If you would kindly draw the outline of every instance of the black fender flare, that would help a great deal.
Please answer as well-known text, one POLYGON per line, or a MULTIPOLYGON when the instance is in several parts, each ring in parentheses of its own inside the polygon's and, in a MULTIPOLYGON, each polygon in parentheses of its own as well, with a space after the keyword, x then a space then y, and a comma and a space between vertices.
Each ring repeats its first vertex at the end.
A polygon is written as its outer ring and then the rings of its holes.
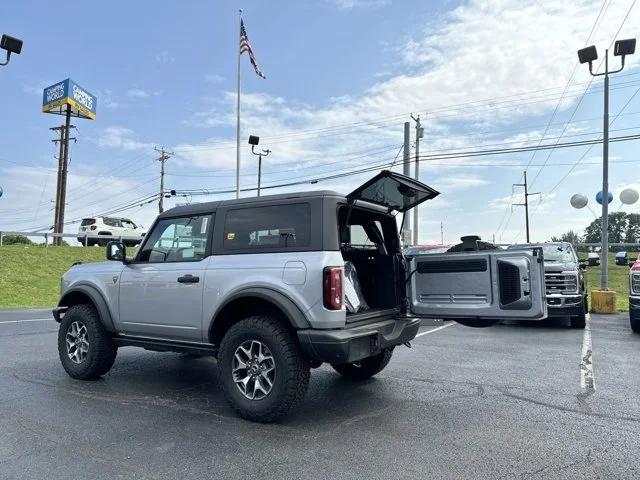
POLYGON ((73 295, 75 293, 80 293, 86 295, 91 301, 95 307, 106 330, 113 333, 115 329, 112 315, 107 303, 102 294, 96 287, 86 284, 83 284, 75 286, 65 293, 58 303, 58 307, 69 306, 69 300, 73 295))
POLYGON ((210 334, 220 317, 219 316, 221 311, 232 302, 242 298, 256 297, 262 299, 271 303, 282 311, 286 318, 294 329, 299 329, 312 328, 303 311, 299 308, 297 304, 284 294, 278 291, 264 287, 249 287, 236 292, 225 300, 225 302, 218 307, 214 314, 209 327, 210 334))

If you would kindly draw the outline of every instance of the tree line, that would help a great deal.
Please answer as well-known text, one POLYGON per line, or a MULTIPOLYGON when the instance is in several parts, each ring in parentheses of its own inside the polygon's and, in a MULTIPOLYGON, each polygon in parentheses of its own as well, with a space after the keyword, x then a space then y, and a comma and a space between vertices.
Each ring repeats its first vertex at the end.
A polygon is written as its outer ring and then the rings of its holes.
MULTIPOLYGON (((608 214, 608 237, 610 243, 640 243, 640 214, 636 213, 616 212, 608 214)), ((550 241, 565 241, 573 244, 584 243, 597 243, 601 242, 601 231, 602 225, 601 218, 597 218, 588 225, 582 235, 577 232, 570 230, 559 236, 553 236, 550 241)))

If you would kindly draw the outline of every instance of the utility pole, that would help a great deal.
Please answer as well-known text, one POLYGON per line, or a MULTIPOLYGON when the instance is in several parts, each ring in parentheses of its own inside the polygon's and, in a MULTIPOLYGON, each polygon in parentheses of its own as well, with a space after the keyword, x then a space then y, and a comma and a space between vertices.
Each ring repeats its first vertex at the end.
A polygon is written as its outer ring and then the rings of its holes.
POLYGON ((441 221, 440 227, 441 237, 441 245, 444 245, 443 234, 443 222, 441 221))
POLYGON ((513 184, 513 187, 524 187, 524 203, 512 204, 512 206, 525 206, 526 230, 526 243, 530 243, 530 235, 529 212, 528 206, 529 204, 528 199, 530 196, 541 195, 541 192, 537 192, 533 193, 528 192, 527 176, 527 172, 524 170, 524 183, 520 184, 513 184))
MULTIPOLYGON (((69 130, 76 127, 70 124, 70 112, 68 111, 65 124, 58 127, 53 127, 49 130, 60 132, 60 138, 51 140, 56 144, 59 143, 58 167, 54 219, 54 234, 63 234, 65 209, 67 176, 68 172, 69 146, 69 140, 76 142, 78 138, 69 136, 69 130)), ((58 246, 62 244, 62 237, 53 237, 53 245, 58 246)))
MULTIPOLYGON (((419 152, 420 140, 423 136, 423 129, 421 126, 420 116, 414 117, 412 113, 411 118, 416 122, 415 131, 415 175, 414 177, 416 181, 419 181, 419 152)), ((420 242, 418 240, 419 230, 419 219, 418 206, 413 207, 413 244, 416 245, 420 242)))
POLYGON ((166 161, 173 155, 173 152, 169 152, 164 149, 164 147, 159 148, 154 146, 154 150, 161 154, 158 160, 161 166, 160 173, 160 182, 159 201, 158 205, 160 215, 164 210, 163 204, 164 194, 164 187, 165 165, 166 161))
MULTIPOLYGON (((403 174, 409 177, 411 176, 410 171, 410 123, 405 121, 404 126, 403 161, 403 174)), ((409 245, 411 242, 411 238, 410 217, 403 220, 404 225, 401 233, 404 246, 405 245, 409 245)))

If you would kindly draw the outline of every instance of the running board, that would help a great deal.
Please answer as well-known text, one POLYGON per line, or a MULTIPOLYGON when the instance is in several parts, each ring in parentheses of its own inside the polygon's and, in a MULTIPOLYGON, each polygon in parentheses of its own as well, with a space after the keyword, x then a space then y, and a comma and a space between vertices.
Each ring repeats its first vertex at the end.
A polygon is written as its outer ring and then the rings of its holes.
POLYGON ((163 352, 168 352, 187 353, 199 355, 206 355, 215 356, 218 350, 217 346, 212 344, 166 340, 143 337, 138 337, 122 335, 113 336, 114 343, 119 347, 126 346, 132 346, 141 347, 147 350, 163 352))

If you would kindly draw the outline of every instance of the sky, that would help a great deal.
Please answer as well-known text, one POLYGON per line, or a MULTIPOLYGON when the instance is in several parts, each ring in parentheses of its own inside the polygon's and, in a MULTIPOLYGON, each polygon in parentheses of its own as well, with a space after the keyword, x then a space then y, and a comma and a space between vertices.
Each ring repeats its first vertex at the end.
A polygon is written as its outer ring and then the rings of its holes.
MULTIPOLYGON (((236 78, 239 36, 238 11, 241 7, 250 42, 266 80, 255 75, 246 54, 241 57, 241 188, 256 188, 258 163, 246 141, 250 134, 261 136, 260 146, 273 152, 263 160, 262 194, 329 188, 347 194, 384 167, 402 171, 403 123, 411 121, 411 157, 415 148, 414 116, 420 115, 425 134, 420 144, 421 161, 419 178, 442 194, 420 207, 420 242, 439 242, 442 224, 445 243, 455 243, 460 236, 474 234, 501 243, 522 242, 525 237, 523 208, 510 205, 522 202, 520 184, 525 168, 532 193, 530 211, 532 241, 545 241, 570 229, 582 232, 600 210, 594 199, 601 186, 602 145, 550 149, 545 151, 469 156, 467 152, 572 142, 599 138, 602 132, 602 79, 592 79, 586 65, 578 65, 576 51, 586 45, 596 44, 600 56, 596 68, 614 39, 635 37, 640 27, 640 7, 635 0, 486 0, 409 2, 403 0, 217 1, 161 2, 153 1, 66 2, 62 13, 58 4, 26 0, 5 4, 0 15, 0 32, 24 39, 23 51, 0 69, 0 188, 0 230, 45 230, 52 226, 57 164, 53 130, 64 118, 41 112, 42 88, 69 77, 97 96, 97 120, 75 119, 77 143, 71 145, 65 232, 76 233, 79 219, 133 204, 118 214, 149 227, 157 214, 157 202, 142 203, 159 190, 160 166, 155 146, 174 152, 166 164, 165 188, 209 193, 165 199, 165 208, 182 203, 232 198, 235 187, 236 78), (590 198, 587 209, 572 209, 568 199, 578 192, 590 198), (453 158, 441 158, 446 153, 460 153, 453 158), (371 166, 371 171, 350 174, 371 166)), ((611 137, 640 134, 640 55, 628 57, 624 71, 611 77, 611 137)), ((640 205, 622 206, 617 196, 624 187, 640 188, 638 141, 610 143, 610 188, 614 194, 611 211, 640 212, 640 205)), ((619 57, 610 58, 612 68, 619 66, 619 57)))

